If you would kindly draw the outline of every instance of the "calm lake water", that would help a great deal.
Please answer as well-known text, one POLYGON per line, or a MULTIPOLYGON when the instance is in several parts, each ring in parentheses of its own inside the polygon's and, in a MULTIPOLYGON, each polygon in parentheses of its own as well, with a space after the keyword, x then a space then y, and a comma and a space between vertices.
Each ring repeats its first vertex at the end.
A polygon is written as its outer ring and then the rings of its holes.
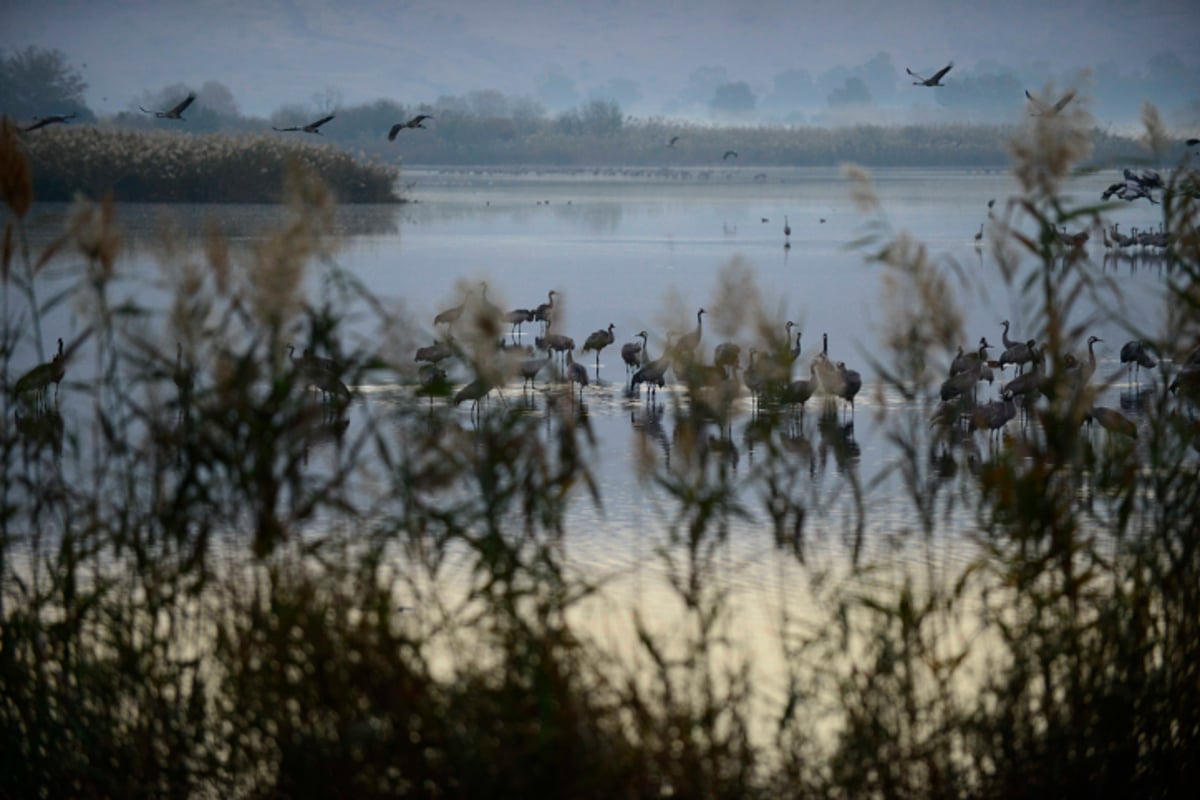
MULTIPOLYGON (((853 457, 832 466, 859 471, 869 481, 890 457, 875 427, 879 402, 898 402, 880 387, 871 361, 885 356, 883 323, 899 301, 884 290, 884 267, 867 262, 870 247, 853 244, 871 233, 906 231, 925 244, 934 263, 957 266, 963 279, 955 282, 968 350, 985 335, 1000 354, 1001 320, 1012 320, 1012 338, 1024 339, 1036 319, 1002 280, 989 246, 977 247, 975 235, 1019 189, 1010 174, 1000 171, 882 170, 871 175, 882 213, 872 218, 853 205, 850 182, 838 169, 768 170, 737 168, 706 171, 408 170, 402 178, 409 203, 399 206, 343 206, 338 209, 338 227, 345 241, 335 260, 413 323, 413 348, 435 341, 434 314, 462 301, 463 291, 488 282, 488 299, 503 309, 537 306, 555 289, 561 330, 581 345, 591 331, 615 325, 616 342, 602 352, 597 374, 594 355, 576 354, 593 379, 583 399, 597 433, 604 512, 579 510, 586 527, 627 530, 645 527, 631 463, 633 437, 644 421, 661 425, 668 445, 673 426, 670 388, 658 398, 666 413, 624 396, 626 374, 619 347, 646 329, 652 356, 663 352, 667 332, 692 330, 697 309, 706 307, 701 354, 726 340, 741 343, 743 367, 754 339, 751 320, 734 313, 746 305, 722 296, 719 275, 737 264, 743 289, 761 298, 762 312, 779 321, 792 320, 803 334, 804 351, 793 372, 803 378, 826 333, 831 356, 864 374, 854 416, 853 457)), ((251 243, 281 218, 277 206, 155 206, 121 205, 117 216, 126 233, 123 271, 132 277, 117 288, 153 305, 160 250, 153 244, 165 220, 197 238, 210 217, 238 244, 251 243)), ((1097 313, 1085 330, 1099 337, 1097 379, 1119 372, 1118 349, 1131 337, 1125 321, 1155 332, 1165 283, 1162 266, 1151 259, 1117 260, 1094 235, 1088 247, 1096 269, 1112 280, 1119 314, 1085 301, 1080 310, 1097 313)), ((1156 227, 1160 209, 1141 202, 1121 205, 1106 215, 1124 229, 1156 227)), ((65 206, 38 206, 30 236, 35 248, 61 231, 65 206)), ((1068 203, 1095 203, 1116 173, 1078 177, 1067 188, 1068 203)), ((867 523, 887 530, 897 525, 886 486, 867 503, 878 507, 867 523)), ((742 398, 732 432, 741 459, 753 459, 749 444, 737 436, 752 416, 749 396, 742 398)), ((46 340, 53 342, 55 329, 76 333, 80 325, 67 307, 45 320, 46 340)), ((1119 381, 1100 402, 1130 409, 1130 385, 1119 381)), ((802 432, 821 451, 822 437, 811 418, 802 432)), ((56 261, 51 276, 79 269, 67 258, 56 261)), ((1000 381, 982 387, 979 400, 998 398, 1000 381)), ((531 343, 537 326, 525 325, 523 343, 531 343)), ((506 401, 522 399, 519 385, 508 389, 506 401)), ((411 352, 389 354, 399 363, 411 362, 411 352)), ((542 396, 526 400, 536 411, 542 396)))
MULTIPOLYGON (((859 529, 865 550, 890 548, 896 533, 915 526, 914 513, 893 478, 873 483, 896 455, 881 432, 880 403, 903 410, 906 403, 880 387, 870 359, 884 357, 883 324, 899 300, 884 291, 883 267, 868 262, 864 248, 852 246, 882 220, 889 232, 907 231, 926 244, 934 263, 957 266, 965 280, 956 281, 967 349, 985 335, 1000 353, 1001 320, 1011 320, 1013 338, 1028 339, 1035 316, 1002 280, 989 247, 977 247, 974 237, 991 212, 1000 216, 1018 186, 1005 172, 887 170, 872 174, 882 214, 869 218, 851 202, 850 183, 838 170, 717 169, 709 173, 410 170, 403 175, 407 205, 341 207, 337 219, 345 241, 335 260, 412 321, 412 351, 389 354, 399 363, 411 363, 415 347, 434 341, 434 314, 461 301, 463 290, 488 282, 488 299, 502 308, 533 307, 558 291, 562 330, 581 345, 591 331, 615 325, 616 343, 601 352, 598 375, 593 355, 576 354, 594 379, 582 397, 597 440, 593 463, 604 504, 598 508, 580 492, 569 523, 571 557, 582 568, 607 576, 645 603, 663 592, 654 553, 670 515, 637 471, 638 436, 649 435, 661 458, 670 456, 676 422, 670 385, 654 405, 626 396, 620 345, 646 329, 652 356, 662 352, 667 331, 689 331, 700 306, 708 309, 700 351, 709 357, 718 341, 740 341, 744 366, 753 333, 720 290, 720 275, 734 264, 745 271, 741 289, 755 289, 767 314, 802 331, 804 350, 793 375, 802 378, 826 333, 830 355, 864 374, 851 430, 819 428, 814 402, 794 430, 798 474, 820 500, 809 522, 810 546, 843 553, 859 529), (862 518, 851 485, 862 487, 862 518)), ((281 217, 276 206, 123 206, 118 209, 127 244, 120 290, 154 304, 157 249, 150 244, 164 217, 192 233, 213 217, 235 242, 250 243, 281 217)), ((1118 313, 1089 301, 1080 310, 1096 314, 1085 329, 1104 341, 1096 346, 1098 380, 1120 372, 1119 349, 1132 336, 1121 318, 1155 333, 1160 323, 1165 269, 1152 259, 1113 260, 1095 234, 1087 247, 1097 272, 1111 280, 1118 313)), ((771 624, 793 599, 792 576, 760 514, 736 523, 722 555, 726 580, 746 614, 745 636, 771 624)), ((731 427, 740 475, 754 465, 754 443, 743 436, 752 417, 751 400, 744 396, 731 427)), ((362 403, 418 402, 400 377, 381 375, 379 385, 362 386, 362 403)), ((1122 205, 1106 215, 1123 229, 1157 227, 1160 209, 1141 203, 1122 205)), ((1115 173, 1078 177, 1068 188, 1069 203, 1096 203, 1115 173)), ((60 232, 66 207, 38 206, 31 236, 35 246, 60 232)), ((1100 401, 1138 418, 1133 388, 1122 379, 1104 391, 1100 401)), ((491 403, 525 404, 541 414, 546 402, 541 388, 525 396, 517 382, 491 403)), ((72 311, 65 307, 45 320, 46 339, 80 330, 72 311)), ((968 543, 951 537, 939 543, 939 556, 953 561, 971 554, 968 543)), ((998 398, 1000 381, 980 388, 979 400, 998 398)), ((50 281, 75 268, 67 258, 50 270, 50 281)), ((1153 376, 1142 375, 1143 390, 1154 391, 1153 376)), ((524 341, 531 342, 536 326, 528 324, 524 341)), ((18 357, 36 361, 27 347, 18 357)))

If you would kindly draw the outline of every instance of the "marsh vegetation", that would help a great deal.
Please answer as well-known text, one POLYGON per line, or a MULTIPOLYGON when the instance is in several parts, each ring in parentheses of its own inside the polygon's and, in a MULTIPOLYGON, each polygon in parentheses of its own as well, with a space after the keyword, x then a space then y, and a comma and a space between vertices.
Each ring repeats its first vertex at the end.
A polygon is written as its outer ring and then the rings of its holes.
MULTIPOLYGON (((668 461, 644 438, 638 472, 661 511, 647 533, 674 623, 667 629, 637 605, 622 612, 632 634, 614 649, 579 620, 607 588, 570 567, 570 503, 603 503, 590 467, 595 445, 588 417, 562 393, 540 416, 497 402, 466 416, 444 398, 459 387, 420 387, 412 362, 389 357, 410 323, 336 263, 331 189, 309 169, 285 171, 287 218, 255 248, 240 252, 214 227, 196 251, 163 246, 162 279, 172 290, 165 314, 112 301, 122 236, 114 202, 78 200, 60 239, 33 253, 24 228, 40 178, 7 125, 0 132, 0 186, 4 201, 2 370, 6 409, 0 452, 0 775, 12 796, 832 797, 1178 796, 1200 776, 1200 467, 1193 377, 1152 397, 1136 444, 1116 435, 1097 441, 1081 428, 1095 396, 1062 363, 1088 332, 1074 311, 1084 296, 1102 301, 1112 288, 1083 249, 1063 247, 1059 227, 1096 227, 1105 208, 1065 202, 1061 183, 1091 152, 1086 115, 1029 118, 1008 144, 1020 192, 991 233, 1002 280, 1026 302, 1050 378, 1023 426, 984 451, 967 444, 989 434, 955 425, 932 426, 945 358, 964 337, 961 320, 944 313, 961 284, 915 240, 889 228, 865 172, 850 173, 869 234, 857 244, 895 290, 877 370, 907 404, 882 418, 889 451, 877 480, 898 480, 917 523, 890 532, 892 541, 928 557, 897 560, 863 540, 863 501, 835 559, 811 546, 825 533, 824 491, 861 499, 872 487, 849 471, 835 487, 809 482, 789 409, 768 394, 756 418, 758 451, 751 468, 733 471, 714 432, 728 399, 685 363, 671 413, 683 421, 668 461), (762 533, 812 600, 804 614, 784 611, 771 630, 783 670, 769 685, 753 680, 752 655, 738 648, 728 591, 715 576, 734 521, 762 518, 762 533), (69 302, 81 321, 56 360, 44 319, 69 302), (64 370, 60 381, 33 381, 15 356, 25 352, 64 370), (414 402, 368 403, 358 393, 386 382, 414 402), (970 544, 965 559, 937 559, 933 544, 950 535, 970 544), (46 293, 49 268, 71 275, 69 288, 46 293), (1032 257, 1041 266, 1030 275, 1014 265, 1032 257)), ((1172 235, 1162 329, 1133 331, 1160 353, 1163 376, 1179 379, 1200 336, 1200 208, 1172 183, 1163 192, 1163 225, 1172 235)), ((494 351, 505 323, 480 305, 458 327, 459 356, 492 385, 518 377, 494 351)), ((767 363, 780 351, 778 327, 731 272, 717 293, 739 308, 767 363)), ((813 411, 836 434, 843 410, 813 411)), ((1162 135, 1149 112, 1148 141, 1162 135)))

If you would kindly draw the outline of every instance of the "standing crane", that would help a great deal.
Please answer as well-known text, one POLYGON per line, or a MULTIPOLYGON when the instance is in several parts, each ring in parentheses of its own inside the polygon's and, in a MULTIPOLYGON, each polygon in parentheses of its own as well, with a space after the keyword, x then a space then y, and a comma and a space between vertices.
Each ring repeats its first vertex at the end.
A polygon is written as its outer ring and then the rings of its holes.
POLYGON ((594 332, 588 336, 582 348, 583 354, 593 349, 596 353, 596 369, 598 374, 599 364, 599 357, 600 351, 615 341, 614 330, 614 324, 610 323, 606 329, 601 329, 594 332))
POLYGON ((55 384, 55 398, 57 399, 59 385, 65 374, 65 361, 63 340, 59 338, 57 344, 57 350, 51 361, 36 365, 19 378, 14 386, 14 395, 18 397, 30 393, 35 394, 38 399, 43 399, 50 383, 55 384))

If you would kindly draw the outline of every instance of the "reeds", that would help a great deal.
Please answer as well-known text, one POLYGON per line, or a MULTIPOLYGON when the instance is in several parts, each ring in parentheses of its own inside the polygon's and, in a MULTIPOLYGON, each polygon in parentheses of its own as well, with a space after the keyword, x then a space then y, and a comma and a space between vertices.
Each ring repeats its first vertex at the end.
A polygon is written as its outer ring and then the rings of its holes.
MULTIPOLYGON (((863 480, 837 410, 806 427, 768 391, 743 444, 757 450, 740 468, 725 429, 719 385, 681 359, 680 439, 639 466, 663 526, 645 532, 665 577, 656 612, 673 614, 666 629, 641 608, 632 613, 631 660, 591 636, 577 617, 605 588, 570 567, 570 502, 604 503, 590 470, 593 443, 587 414, 561 401, 540 418, 497 403, 467 423, 446 404, 349 402, 313 369, 318 357, 332 361, 333 380, 353 387, 409 367, 373 342, 401 339, 406 324, 331 262, 330 194, 308 169, 280 175, 291 216, 251 254, 239 254, 213 229, 200 252, 165 267, 174 299, 165 315, 108 303, 121 241, 119 205, 77 200, 68 234, 40 255, 23 252, 25 197, 42 182, 6 129, 0 131, 0 174, 6 207, 2 381, 9 404, 0 438, 0 768, 4 793, 20 796, 852 797, 1179 796, 1200 776, 1200 499, 1193 409, 1164 394, 1149 411, 1145 447, 1096 446, 1080 430, 1080 396, 1054 389, 1028 429, 981 454, 960 437, 939 441, 929 425, 931 369, 962 331, 956 316, 936 317, 965 277, 888 223, 862 173, 855 184, 869 223, 861 243, 903 303, 889 316, 886 382, 909 401, 885 422, 889 452, 882 475, 863 480), (739 649, 731 596, 717 568, 736 522, 760 518, 765 539, 812 601, 806 613, 782 609, 775 633, 783 667, 777 682, 759 683, 752 654, 739 649), (46 350, 41 320, 64 303, 81 300, 61 400, 33 405, 13 394, 15 353, 46 350), (869 491, 895 473, 920 525, 871 542, 869 491), (39 268, 70 249, 84 257, 69 292, 40 299, 39 268), (346 322, 370 314, 380 335, 358 341, 346 322), (968 549, 966 559, 940 559, 937 544, 952 538, 968 549), (304 290, 312 269, 326 271, 317 297, 304 290), (890 560, 889 549, 911 548, 924 557, 890 560)), ((1050 247, 1057 225, 1091 219, 1104 209, 1067 207, 1054 191, 1080 155, 1078 130, 1036 131, 1017 152, 1029 193, 1009 204, 1000 232, 1014 255, 1007 286, 1035 309, 1030 322, 1055 358, 1087 333, 1070 313, 1079 296, 1111 291, 1085 257, 1050 247)), ((788 355, 782 318, 764 306, 744 263, 723 272, 710 329, 729 336, 750 331, 767 365, 788 355)), ((1194 337, 1199 263, 1196 201, 1182 170, 1162 202, 1174 240, 1169 315, 1194 337)))
POLYGON ((318 177, 342 203, 396 202, 397 168, 380 162, 360 159, 336 146, 281 139, 270 135, 238 134, 185 135, 176 133, 135 131, 101 126, 59 127, 25 138, 25 146, 37 180, 34 190, 39 200, 68 201, 78 193, 97 198, 110 192, 116 201, 266 203, 280 202, 285 196, 283 180, 292 165, 299 165, 318 177))

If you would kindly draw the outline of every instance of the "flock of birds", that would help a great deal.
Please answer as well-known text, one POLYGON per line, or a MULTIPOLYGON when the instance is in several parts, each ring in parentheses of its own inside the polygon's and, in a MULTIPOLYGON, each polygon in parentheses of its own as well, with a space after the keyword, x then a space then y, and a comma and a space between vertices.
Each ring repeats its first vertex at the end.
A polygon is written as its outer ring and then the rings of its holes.
MULTIPOLYGON (((716 421, 727 425, 735 403, 748 395, 753 414, 765 404, 803 414, 806 404, 815 397, 826 400, 825 412, 832 412, 836 403, 845 403, 852 431, 855 398, 864 384, 861 374, 829 356, 828 334, 822 334, 821 350, 807 360, 806 374, 796 379, 792 373, 802 354, 802 334, 790 320, 775 343, 747 349, 732 340, 715 343, 709 359, 703 347, 705 308, 699 308, 691 330, 665 333, 662 353, 650 353, 650 336, 644 329, 618 348, 626 370, 625 398, 636 401, 643 393, 648 404, 671 377, 716 421)), ((435 315, 434 328, 441 331, 439 340, 416 351, 421 391, 451 397, 455 405, 471 401, 473 414, 484 397, 519 377, 526 392, 552 363, 562 367, 551 380, 569 384, 572 401, 590 385, 588 369, 573 357, 577 351, 583 360, 594 353, 596 375, 599 379, 601 352, 616 344, 615 324, 592 332, 578 348, 575 339, 557 331, 556 290, 549 291, 547 301, 531 309, 519 308, 505 312, 488 302, 486 283, 467 293, 462 302, 435 315), (455 329, 465 318, 478 330, 482 316, 507 323, 511 329, 481 356, 477 348, 470 357, 456 340, 455 329), (454 392, 446 368, 456 359, 470 372, 470 378, 454 392), (528 322, 541 324, 533 346, 519 346, 520 327, 528 322)), ((1104 340, 1090 335, 1085 356, 1054 355, 1035 340, 1010 337, 1010 321, 1001 322, 1001 347, 995 348, 984 335, 973 349, 960 348, 939 388, 940 403, 930 422, 950 432, 986 431, 998 435, 1022 408, 1028 413, 1040 398, 1067 391, 1081 412, 1080 422, 1098 424, 1112 435, 1137 438, 1137 424, 1118 409, 1096 402, 1100 390, 1091 382, 1097 367, 1096 345, 1104 340), (1000 378, 999 398, 982 403, 977 396, 980 382, 994 383, 1000 378), (1005 381, 1009 368, 1016 374, 1005 381), (1048 372, 1048 360, 1056 370, 1048 372)), ((1200 346, 1176 364, 1168 392, 1200 403, 1200 346)), ((1134 339, 1120 349, 1120 362, 1134 375, 1159 365, 1149 346, 1134 339)))
MULTIPOLYGON (((950 431, 973 430, 999 431, 1017 415, 1018 407, 1029 411, 1040 397, 1065 396, 1081 411, 1080 422, 1098 424, 1112 435, 1137 439, 1137 424, 1119 410, 1094 402, 1100 392, 1091 382, 1097 367, 1095 345, 1104 340, 1094 335, 1088 337, 1086 357, 1081 358, 1069 353, 1054 361, 1058 368, 1056 374, 1048 374, 1046 364, 1049 354, 1035 339, 1022 340, 1009 338, 1010 322, 1001 322, 1003 347, 997 359, 990 359, 987 351, 995 349, 984 335, 975 350, 966 351, 961 347, 951 363, 948 376, 940 386, 940 404, 933 415, 932 423, 950 431), (1000 385, 1000 399, 978 404, 976 394, 979 383, 996 381, 996 370, 1004 371, 1010 365, 1015 368, 1016 376, 1000 385)), ((1200 346, 1179 363, 1167 391, 1194 402, 1200 401, 1200 346)), ((1138 380, 1141 368, 1154 369, 1159 365, 1150 348, 1142 340, 1130 340, 1123 345, 1119 354, 1120 363, 1129 371, 1131 380, 1138 380)), ((1200 450, 1199 434, 1192 443, 1200 450)))
MULTIPOLYGON (((470 290, 460 303, 437 313, 432 322, 441 335, 434 343, 416 350, 419 383, 423 394, 451 396, 455 404, 471 401, 474 409, 493 390, 501 390, 511 380, 521 378, 523 392, 535 387, 539 374, 555 365, 555 379, 569 385, 572 402, 592 383, 585 365, 574 358, 577 351, 583 360, 594 354, 595 379, 599 380, 602 352, 616 343, 615 324, 593 331, 577 346, 575 338, 558 331, 557 290, 549 290, 546 301, 531 308, 499 309, 487 299, 487 283, 481 283, 478 290, 470 290), (472 331, 497 329, 499 323, 508 324, 510 333, 490 342, 484 353, 461 346, 455 328, 465 322, 472 331), (454 392, 446 369, 453 361, 465 366, 470 378, 454 392), (532 345, 518 345, 523 324, 540 324, 532 345)), ((725 423, 735 402, 746 390, 756 408, 764 400, 801 410, 813 395, 846 402, 852 417, 855 399, 863 383, 860 373, 829 357, 827 335, 823 337, 822 350, 810 361, 808 377, 792 380, 792 365, 801 357, 801 334, 789 320, 776 344, 748 350, 744 363, 742 345, 728 340, 714 345, 711 361, 702 353, 705 308, 696 311, 696 326, 688 331, 666 333, 662 352, 652 356, 649 346, 650 336, 644 329, 618 348, 625 368, 625 395, 634 400, 643 394, 650 403, 670 377, 707 397, 725 423)))
MULTIPOLYGON (((1075 97, 1075 91, 1069 91, 1052 103, 1036 96, 1026 89, 1024 94, 1031 106, 1030 114, 1038 116, 1051 116, 1062 112, 1075 97)), ((943 87, 947 85, 941 81, 953 67, 953 61, 927 78, 906 67, 906 72, 915 79, 913 85, 928 87, 943 87)))
MULTIPOLYGON (((715 345, 711 362, 700 355, 705 309, 697 310, 695 329, 666 335, 663 352, 655 359, 649 354, 649 334, 643 330, 619 348, 626 370, 628 397, 637 397, 644 386, 648 401, 666 384, 668 375, 723 398, 725 413, 744 387, 756 408, 765 401, 802 410, 813 395, 846 402, 852 417, 855 399, 862 386, 862 375, 828 356, 828 335, 822 337, 822 350, 809 361, 807 377, 792 379, 792 368, 801 355, 801 334, 789 320, 780 346, 749 350, 743 367, 741 345, 727 341, 715 345)), ((586 367, 574 359, 575 339, 556 331, 555 290, 549 290, 546 303, 505 312, 488 302, 486 282, 478 294, 434 316, 434 327, 444 330, 441 339, 416 351, 420 389, 431 396, 450 393, 451 385, 444 364, 456 358, 474 370, 474 377, 452 393, 455 405, 471 400, 474 405, 518 375, 527 391, 552 361, 560 365, 562 378, 581 393, 590 384, 586 367), (455 327, 467 311, 510 326, 512 345, 502 336, 494 343, 494 364, 482 365, 478 354, 470 358, 455 339, 455 327), (515 344, 525 323, 542 324, 533 347, 515 344)), ((1004 320, 1000 358, 988 359, 989 342, 982 336, 977 349, 958 353, 940 390, 941 405, 934 415, 934 423, 997 431, 1016 416, 1018 404, 1027 407, 1054 384, 1044 372, 1047 353, 1035 340, 1009 339, 1009 322, 1004 320), (1000 398, 983 404, 974 401, 979 382, 991 382, 1011 364, 1018 375, 1001 385, 1000 398)), ((319 389, 325 398, 344 403, 351 395, 335 362, 305 353, 298 358, 289 347, 290 360, 305 384, 319 389)), ((33 397, 36 405, 45 403, 49 385, 59 386, 67 368, 61 338, 54 358, 26 372, 12 388, 16 397, 33 397)), ((1145 197, 1153 204, 1164 183, 1157 172, 1124 170, 1124 179, 1109 186, 1101 197, 1131 201, 1145 197)), ((1097 366, 1094 347, 1100 338, 1091 336, 1086 359, 1063 358, 1061 380, 1085 389, 1097 366)), ((1169 390, 1200 400, 1200 351, 1199 347, 1184 360, 1169 390)), ((1136 436, 1136 425, 1118 410, 1090 403, 1085 416, 1115 434, 1136 436)), ((1103 232, 1106 247, 1166 246, 1165 233, 1136 231, 1125 237, 1115 224, 1103 232)), ((594 352, 597 379, 601 352, 616 342, 614 324, 587 335, 579 351, 584 358, 594 352)), ((1158 364, 1141 342, 1130 341, 1121 350, 1121 363, 1141 370, 1158 364)), ((1062 112, 1076 95, 1072 90, 1051 103, 1025 91, 1033 115, 1053 115, 1062 112)), ((197 97, 192 93, 166 110, 140 109, 160 119, 180 120, 197 97)), ((317 134, 336 117, 331 113, 304 125, 272 128, 277 131, 317 134)), ((906 68, 915 85, 940 88, 953 63, 926 77, 906 68)), ((422 128, 432 115, 420 114, 391 126, 386 138, 393 142, 402 130, 422 128)), ((38 117, 25 131, 68 122, 75 114, 38 117)), ((1077 245, 1080 234, 1061 234, 1064 244, 1077 245)), ((785 246, 790 246, 791 227, 784 217, 785 246)), ((675 134, 666 145, 674 149, 682 138, 675 134)), ((738 158, 738 152, 727 149, 722 159, 738 158)), ((1200 145, 1200 139, 1188 139, 1188 147, 1200 145)))
MULTIPOLYGON (((160 119, 187 121, 183 114, 196 100, 195 92, 189 92, 185 98, 169 108, 158 110, 139 106, 140 111, 160 119)), ((334 120, 337 114, 329 114, 307 124, 282 127, 272 126, 272 130, 280 132, 298 132, 321 135, 321 127, 334 120)), ((388 141, 394 141, 402 130, 409 129, 425 128, 424 122, 434 118, 429 114, 417 114, 406 121, 398 122, 392 125, 387 135, 388 141)), ((75 113, 35 117, 32 123, 24 128, 24 132, 31 132, 55 124, 64 124, 75 118, 75 113)))

